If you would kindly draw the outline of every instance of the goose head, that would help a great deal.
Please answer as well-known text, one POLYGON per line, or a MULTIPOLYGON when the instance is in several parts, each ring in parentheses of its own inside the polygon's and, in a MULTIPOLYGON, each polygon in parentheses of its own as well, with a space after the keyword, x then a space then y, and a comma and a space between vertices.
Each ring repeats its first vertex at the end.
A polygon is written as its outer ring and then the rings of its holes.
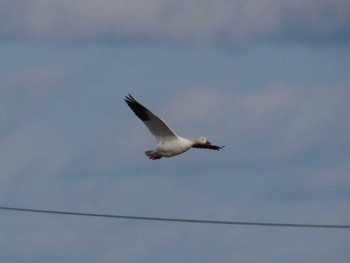
POLYGON ((192 148, 213 149, 211 150, 220 150, 225 146, 218 146, 213 144, 206 138, 202 136, 193 140, 193 143, 192 148))
POLYGON ((194 140, 194 144, 199 145, 211 145, 211 142, 205 137, 201 136, 199 137, 194 140))

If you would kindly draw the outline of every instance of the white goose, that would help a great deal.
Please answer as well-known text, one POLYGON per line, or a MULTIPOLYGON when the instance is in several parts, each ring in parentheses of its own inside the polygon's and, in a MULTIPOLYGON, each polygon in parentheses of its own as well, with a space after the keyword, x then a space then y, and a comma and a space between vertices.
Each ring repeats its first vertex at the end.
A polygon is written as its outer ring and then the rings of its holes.
POLYGON ((163 157, 171 157, 183 153, 191 148, 202 148, 206 149, 219 150, 225 146, 220 146, 214 145, 209 142, 207 138, 203 137, 199 137, 195 139, 188 139, 178 136, 164 121, 142 105, 138 102, 129 94, 129 95, 125 97, 125 101, 136 115, 136 116, 140 118, 150 131, 156 139, 158 144, 155 150, 151 150, 144 152, 148 157, 153 160, 162 158, 163 157))

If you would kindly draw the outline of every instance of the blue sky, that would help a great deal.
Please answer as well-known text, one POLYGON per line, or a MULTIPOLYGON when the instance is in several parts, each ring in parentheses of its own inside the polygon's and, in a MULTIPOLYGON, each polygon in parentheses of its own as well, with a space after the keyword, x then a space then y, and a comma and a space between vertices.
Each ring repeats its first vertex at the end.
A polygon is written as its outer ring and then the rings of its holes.
MULTIPOLYGON (((350 224, 350 124, 349 120, 350 76, 350 1, 223 1, 184 1, 162 0, 141 1, 73 0, 3 1, 0 5, 0 204, 5 206, 115 214, 236 221, 329 224, 350 224), (211 142, 226 146, 221 152, 193 149, 177 157, 155 161, 148 160, 143 152, 155 147, 155 140, 122 100, 128 93, 166 120, 178 134, 189 138, 204 134, 211 142)), ((304 229, 202 225, 98 219, 0 211, 0 261, 5 262, 229 262, 348 262, 350 257, 348 230, 304 229)))

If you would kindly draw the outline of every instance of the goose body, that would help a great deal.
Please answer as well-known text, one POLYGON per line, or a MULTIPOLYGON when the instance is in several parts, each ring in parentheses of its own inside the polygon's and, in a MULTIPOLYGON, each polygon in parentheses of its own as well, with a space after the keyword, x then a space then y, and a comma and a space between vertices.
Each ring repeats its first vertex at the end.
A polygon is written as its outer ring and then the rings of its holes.
POLYGON ((202 148, 206 149, 219 150, 225 146, 219 146, 211 144, 208 139, 202 136, 194 139, 187 139, 177 135, 164 121, 142 105, 138 102, 129 94, 129 95, 125 97, 125 101, 135 114, 146 126, 155 138, 157 142, 156 150, 151 150, 144 152, 148 157, 153 160, 162 158, 163 157, 170 157, 178 155, 185 152, 191 148, 202 148))

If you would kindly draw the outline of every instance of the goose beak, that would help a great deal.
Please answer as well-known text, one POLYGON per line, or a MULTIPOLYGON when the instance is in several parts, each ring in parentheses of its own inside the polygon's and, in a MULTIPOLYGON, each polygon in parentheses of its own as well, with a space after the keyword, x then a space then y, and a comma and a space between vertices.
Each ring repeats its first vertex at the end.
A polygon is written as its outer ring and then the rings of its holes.
POLYGON ((206 140, 205 144, 207 145, 211 145, 211 142, 208 140, 206 140))

